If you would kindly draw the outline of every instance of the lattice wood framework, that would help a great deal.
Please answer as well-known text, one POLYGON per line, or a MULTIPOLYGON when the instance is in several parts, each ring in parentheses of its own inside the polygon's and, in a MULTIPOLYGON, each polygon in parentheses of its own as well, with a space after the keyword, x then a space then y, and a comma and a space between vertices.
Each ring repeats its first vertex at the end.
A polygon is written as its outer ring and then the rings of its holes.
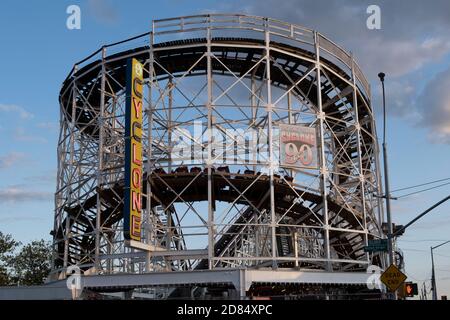
POLYGON ((55 199, 54 246, 53 273, 57 274, 74 264, 97 273, 141 272, 265 266, 346 271, 364 270, 368 264, 382 264, 382 257, 363 252, 368 239, 381 237, 382 207, 376 194, 381 194, 376 132, 368 82, 351 55, 319 33, 296 25, 261 17, 217 14, 184 17, 153 21, 151 32, 104 47, 76 65, 64 82, 60 94, 61 124, 58 148, 58 184, 55 199), (122 225, 124 154, 125 64, 128 57, 138 58, 144 65, 144 160, 143 239, 156 247, 150 254, 123 246, 122 225), (318 133, 318 168, 282 168, 278 162, 278 129, 280 124, 294 124, 316 128, 318 133))

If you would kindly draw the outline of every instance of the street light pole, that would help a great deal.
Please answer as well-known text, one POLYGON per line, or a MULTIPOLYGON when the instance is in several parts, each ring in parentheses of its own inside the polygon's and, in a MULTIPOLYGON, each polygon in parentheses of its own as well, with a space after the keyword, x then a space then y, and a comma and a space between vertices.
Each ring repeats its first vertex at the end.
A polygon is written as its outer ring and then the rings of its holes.
POLYGON ((437 300, 437 291, 435 274, 434 259, 433 250, 450 242, 450 240, 448 240, 438 245, 433 247, 432 245, 431 249, 431 253, 432 271, 432 280, 431 278, 432 284, 432 289, 431 287, 432 293, 432 300, 437 300))
POLYGON ((384 172, 385 188, 385 192, 384 196, 386 200, 386 210, 387 216, 388 232, 387 236, 388 240, 388 264, 390 265, 394 264, 394 260, 393 239, 392 235, 393 233, 391 213, 390 194, 390 190, 388 168, 387 148, 386 137, 386 118, 385 91, 384 81, 385 75, 382 71, 377 75, 380 79, 382 85, 383 107, 383 141, 382 146, 383 150, 384 172))
POLYGON ((431 252, 432 270, 432 280, 431 278, 432 285, 432 289, 431 287, 432 293, 432 300, 437 300, 437 295, 436 284, 435 275, 434 260, 433 251, 433 247, 431 247, 431 252))

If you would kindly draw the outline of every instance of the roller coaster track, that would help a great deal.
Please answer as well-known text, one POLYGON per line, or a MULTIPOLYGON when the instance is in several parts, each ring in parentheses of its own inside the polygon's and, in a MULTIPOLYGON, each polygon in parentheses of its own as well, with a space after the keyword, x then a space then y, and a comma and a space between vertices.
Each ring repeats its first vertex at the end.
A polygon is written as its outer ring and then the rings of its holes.
MULTIPOLYGON (((89 94, 100 90, 99 72, 101 60, 97 60, 78 70, 63 83, 60 96, 60 104, 67 107, 63 112, 69 121, 73 120, 82 135, 95 139, 100 135, 95 120, 100 107, 100 94, 89 94), (77 87, 76 110, 70 101, 73 94, 70 89, 73 84, 77 87), (91 106, 90 110, 82 107, 86 102, 91 106)), ((63 237, 67 232, 83 234, 80 240, 71 239, 69 243, 69 264, 82 264, 90 260, 95 247, 95 235, 91 232, 96 224, 97 194, 93 194, 83 202, 65 209, 68 215, 56 231, 60 256, 64 251, 63 237)), ((207 174, 173 173, 162 174, 152 173, 148 178, 152 186, 152 206, 166 206, 180 201, 173 192, 182 192, 184 201, 207 201, 207 174)), ((245 196, 259 210, 269 209, 268 200, 261 198, 269 188, 269 178, 265 176, 215 172, 213 176, 213 201, 233 202, 236 198, 238 203, 248 205, 238 194, 245 191, 245 196), (235 188, 225 188, 231 182, 235 188)), ((286 216, 295 220, 303 219, 302 223, 318 224, 316 216, 320 216, 320 209, 323 202, 322 195, 297 185, 291 185, 283 179, 277 178, 274 185, 276 212, 282 215, 290 207, 286 216), (291 205, 300 193, 303 200, 291 205)), ((155 44, 156 76, 165 76, 166 70, 175 75, 185 73, 206 51, 206 39, 199 38, 155 44)), ((278 66, 270 65, 272 85, 286 90, 302 77, 304 71, 314 66, 314 54, 306 50, 275 42, 270 42, 272 59, 286 62, 278 66), (306 57, 301 59, 285 52, 306 57)), ((349 78, 341 69, 329 61, 321 58, 323 63, 334 72, 327 72, 328 79, 322 79, 322 95, 323 111, 336 119, 344 121, 354 116, 352 108, 345 107, 342 97, 348 103, 361 106, 369 103, 362 93, 357 95, 357 102, 348 90, 348 83, 336 75, 349 78), (337 88, 341 93, 340 99, 330 99, 327 93, 337 88)), ((213 53, 238 77, 264 55, 263 41, 244 38, 212 38, 213 53)), ((145 46, 108 56, 106 61, 109 76, 115 79, 108 89, 112 94, 124 89, 125 82, 126 59, 131 56, 142 61, 147 61, 149 47, 145 46)), ((122 217, 122 201, 123 185, 119 182, 113 187, 97 191, 102 205, 100 224, 106 229, 117 223, 122 217)), ((336 196, 328 195, 328 211, 341 218, 333 223, 343 228, 342 223, 359 230, 362 217, 358 208, 351 208, 336 196)), ((365 254, 361 247, 363 234, 356 234, 351 238, 339 238, 340 233, 330 229, 330 241, 336 244, 334 248, 339 256, 357 260, 365 254)), ((216 242, 214 250, 216 256, 220 256, 235 235, 241 232, 255 211, 248 206, 216 242)), ((341 163, 355 163, 358 156, 357 143, 347 128, 335 125, 335 143, 346 147, 341 156, 341 163)), ((362 142, 371 145, 373 138, 368 132, 373 132, 369 108, 359 108, 359 122, 362 142)), ((317 103, 315 79, 306 77, 292 92, 299 96, 305 96, 313 104, 317 103)), ((287 242, 285 237, 278 236, 278 254, 283 257, 292 253, 292 243, 287 242)), ((212 60, 213 74, 229 75, 229 71, 218 61, 212 60)), ((200 61, 190 71, 191 75, 205 74, 206 61, 200 61)), ((342 166, 338 179, 338 184, 349 183, 349 169, 342 166)), ((264 80, 265 61, 255 69, 254 77, 264 80)), ((362 167, 368 170, 371 163, 371 155, 361 153, 362 167)), ((196 269, 207 268, 207 260, 199 260, 196 269)), ((280 227, 277 233, 284 234, 288 232, 288 228, 280 227)), ((59 260, 55 263, 60 266, 63 262, 59 260)))

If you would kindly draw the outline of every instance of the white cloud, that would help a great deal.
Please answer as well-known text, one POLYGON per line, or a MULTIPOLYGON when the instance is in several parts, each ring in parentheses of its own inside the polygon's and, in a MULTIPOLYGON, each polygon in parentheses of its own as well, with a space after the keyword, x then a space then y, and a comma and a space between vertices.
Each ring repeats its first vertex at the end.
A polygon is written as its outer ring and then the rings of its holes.
POLYGON ((37 123, 37 127, 42 129, 55 130, 58 128, 58 123, 56 122, 52 122, 48 121, 50 122, 41 122, 37 123))
MULTIPOLYGON (((416 84, 414 79, 407 78, 407 79, 402 78, 402 79, 386 77, 385 83, 386 85, 387 109, 388 115, 398 116, 407 119, 413 123, 417 123, 421 116, 417 110, 416 105, 416 84)), ((377 115, 381 115, 382 109, 382 92, 381 85, 378 81, 372 88, 372 106, 377 115)))
POLYGON ((8 168, 12 166, 25 157, 25 154, 20 152, 12 152, 3 156, 0 156, 0 169, 8 168))
POLYGON ((13 185, 15 186, 10 186, 0 189, 0 202, 25 202, 48 201, 53 201, 53 193, 44 191, 36 190, 30 190, 26 188, 22 185, 13 185))
POLYGON ((21 119, 26 119, 24 120, 31 119, 35 116, 33 114, 27 111, 22 107, 16 105, 10 104, 0 104, 0 112, 9 112, 18 114, 21 119))
POLYGON ((44 138, 39 136, 28 134, 24 128, 22 127, 17 127, 14 131, 14 139, 18 141, 30 142, 41 143, 47 143, 48 141, 44 138))
MULTIPOLYGON (((266 0, 262 6, 260 1, 252 0, 246 4, 245 13, 270 17, 301 25, 319 31, 347 50, 353 52, 364 73, 373 85, 373 105, 376 107, 380 105, 379 81, 377 75, 381 70, 387 74, 386 86, 389 111, 394 115, 405 118, 413 125, 424 125, 429 128, 430 137, 434 142, 450 143, 450 117, 449 113, 450 83, 435 79, 430 82, 419 100, 418 93, 424 85, 424 77, 428 76, 434 64, 441 63, 450 53, 450 15, 450 0, 436 0, 429 6, 420 1, 363 0, 359 1, 345 0, 318 0, 314 1, 302 0, 266 0), (371 4, 379 5, 381 9, 381 30, 368 30, 366 26, 367 13, 366 8, 371 4)), ((228 11, 241 11, 240 2, 228 3, 228 11)), ((439 78, 450 77, 450 70, 447 75, 440 74, 439 78)))
POLYGON ((117 11, 114 7, 108 0, 88 0, 88 8, 93 17, 99 21, 104 23, 111 24, 118 22, 119 16, 117 11))
POLYGON ((26 177, 25 179, 27 182, 43 184, 55 184, 56 182, 56 170, 48 170, 46 171, 41 173, 41 174, 33 176, 26 177))
POLYGON ((435 75, 433 79, 426 85, 418 100, 418 106, 421 116, 420 124, 430 128, 431 130, 429 137, 433 142, 450 143, 450 67, 448 69, 435 75))
POLYGON ((45 220, 44 217, 25 216, 11 216, 7 217, 0 217, 0 222, 5 224, 8 223, 22 222, 43 221, 45 220))
POLYGON ((342 0, 338 1, 320 0, 315 1, 299 0, 267 0, 263 5, 258 1, 252 0, 245 9, 248 13, 276 18, 317 30, 349 51, 353 51, 363 70, 369 78, 376 78, 377 73, 382 70, 391 76, 399 77, 420 69, 428 63, 436 61, 450 52, 450 36, 447 31, 450 27, 450 20, 447 13, 450 12, 450 2, 443 0, 433 1, 433 5, 425 5, 420 1, 360 1, 342 0), (367 15, 366 10, 369 4, 378 4, 381 9, 381 30, 369 30, 366 26, 367 15))
POLYGON ((386 39, 380 36, 371 38, 357 49, 360 53, 357 57, 361 64, 365 66, 365 72, 373 76, 383 69, 390 77, 400 77, 414 72, 422 68, 426 65, 432 62, 437 62, 450 52, 450 39, 446 39, 442 37, 434 37, 421 41, 414 39, 386 39))

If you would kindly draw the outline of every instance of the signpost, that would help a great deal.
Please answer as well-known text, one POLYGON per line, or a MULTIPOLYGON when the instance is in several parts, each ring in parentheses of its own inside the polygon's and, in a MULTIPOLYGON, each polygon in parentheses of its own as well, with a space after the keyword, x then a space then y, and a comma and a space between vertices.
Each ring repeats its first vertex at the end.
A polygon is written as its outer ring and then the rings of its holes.
POLYGON ((303 167, 312 168, 316 168, 318 163, 317 156, 317 133, 315 128, 297 125, 280 124, 280 165, 284 167, 305 168, 303 167))
POLYGON ((364 247, 364 252, 387 252, 388 248, 388 239, 375 239, 371 240, 368 240, 368 245, 364 247))
POLYGON ((127 71, 127 78, 125 124, 125 175, 124 220, 124 237, 126 240, 141 241, 141 220, 142 198, 142 180, 143 176, 142 169, 142 118, 143 74, 143 66, 139 61, 133 58, 128 60, 127 71))
POLYGON ((380 277, 380 279, 385 286, 392 292, 395 292, 402 284, 407 278, 407 276, 400 271, 396 266, 392 264, 385 271, 380 277))

